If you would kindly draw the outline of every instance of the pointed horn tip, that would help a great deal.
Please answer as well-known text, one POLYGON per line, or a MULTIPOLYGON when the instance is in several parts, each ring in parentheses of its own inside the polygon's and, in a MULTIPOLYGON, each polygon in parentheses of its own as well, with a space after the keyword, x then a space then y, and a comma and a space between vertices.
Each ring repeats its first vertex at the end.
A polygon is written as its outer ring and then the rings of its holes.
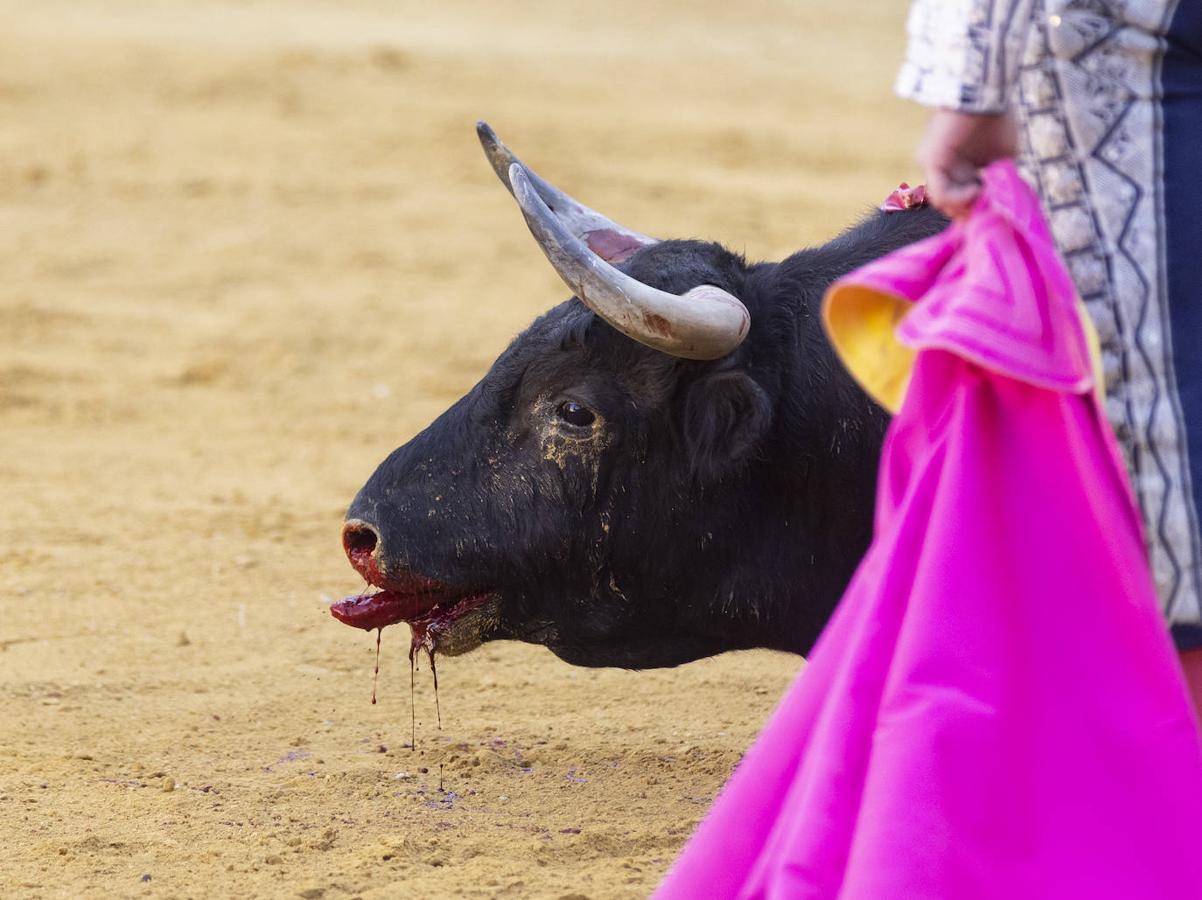
POLYGON ((499 160, 502 164, 506 158, 512 158, 512 155, 493 129, 481 119, 476 126, 478 139, 486 155, 496 169, 499 160))

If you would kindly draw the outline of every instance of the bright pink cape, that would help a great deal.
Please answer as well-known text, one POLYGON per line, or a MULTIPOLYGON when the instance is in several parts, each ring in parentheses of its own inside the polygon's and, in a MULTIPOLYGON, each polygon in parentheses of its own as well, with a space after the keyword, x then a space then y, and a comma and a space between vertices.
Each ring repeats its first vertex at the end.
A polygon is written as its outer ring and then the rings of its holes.
POLYGON ((901 408, 889 431, 880 470, 874 542, 811 658, 658 891, 658 897, 917 898, 1199 898, 1202 890, 1202 743, 1182 676, 1157 606, 1145 559, 1139 522, 1111 434, 1095 399, 1086 338, 1068 276, 1056 255, 1035 198, 1008 162, 988 168, 982 197, 967 223, 854 272, 835 287, 832 303, 844 289, 915 301, 897 327, 897 338, 918 352, 901 408))

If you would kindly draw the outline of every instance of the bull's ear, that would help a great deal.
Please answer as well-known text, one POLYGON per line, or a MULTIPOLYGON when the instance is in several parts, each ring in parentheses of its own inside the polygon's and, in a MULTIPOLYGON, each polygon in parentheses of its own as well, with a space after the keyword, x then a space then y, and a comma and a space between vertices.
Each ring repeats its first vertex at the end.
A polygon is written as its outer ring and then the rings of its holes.
POLYGON ((743 371, 725 371, 704 376, 689 387, 686 399, 683 434, 694 475, 705 479, 719 477, 748 459, 761 441, 771 422, 771 405, 768 395, 758 383, 743 371))

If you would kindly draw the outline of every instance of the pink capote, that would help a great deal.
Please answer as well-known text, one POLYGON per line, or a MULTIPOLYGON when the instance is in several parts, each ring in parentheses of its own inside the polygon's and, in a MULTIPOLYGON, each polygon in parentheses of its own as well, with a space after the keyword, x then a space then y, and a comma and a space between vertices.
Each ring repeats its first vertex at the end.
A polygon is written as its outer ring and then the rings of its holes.
POLYGON ((1183 679, 1157 606, 1144 555, 1139 520, 1113 438, 1096 401, 1085 332, 1072 289, 1033 196, 1008 162, 987 169, 983 194, 967 223, 850 274, 834 288, 827 304, 874 295, 884 304, 914 300, 895 331, 899 341, 918 352, 901 408, 888 433, 880 470, 874 541, 811 658, 658 891, 659 898, 1007 898, 1202 898, 1202 743, 1183 679))

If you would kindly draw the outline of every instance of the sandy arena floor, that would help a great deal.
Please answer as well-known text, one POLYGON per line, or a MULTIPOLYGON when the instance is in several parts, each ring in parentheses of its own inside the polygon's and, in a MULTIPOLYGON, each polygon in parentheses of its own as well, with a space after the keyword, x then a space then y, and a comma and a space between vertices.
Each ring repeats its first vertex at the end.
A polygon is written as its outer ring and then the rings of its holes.
POLYGON ((920 115, 889 93, 902 42, 903 5, 892 0, 661 3, 499 2, 192 2, 160 0, 3 0, 0 45, 0 833, 0 897, 163 896, 639 897, 654 886, 801 661, 749 652, 653 673, 575 670, 536 647, 502 644, 440 665, 443 730, 436 729, 428 671, 418 672, 418 750, 411 751, 407 633, 385 632, 378 706, 370 705, 373 638, 333 622, 327 602, 362 587, 342 556, 337 535, 345 506, 376 463, 468 388, 514 333, 564 294, 478 150, 472 124, 485 117, 534 167, 616 218, 655 235, 712 237, 762 259, 829 237, 908 176, 920 115))

